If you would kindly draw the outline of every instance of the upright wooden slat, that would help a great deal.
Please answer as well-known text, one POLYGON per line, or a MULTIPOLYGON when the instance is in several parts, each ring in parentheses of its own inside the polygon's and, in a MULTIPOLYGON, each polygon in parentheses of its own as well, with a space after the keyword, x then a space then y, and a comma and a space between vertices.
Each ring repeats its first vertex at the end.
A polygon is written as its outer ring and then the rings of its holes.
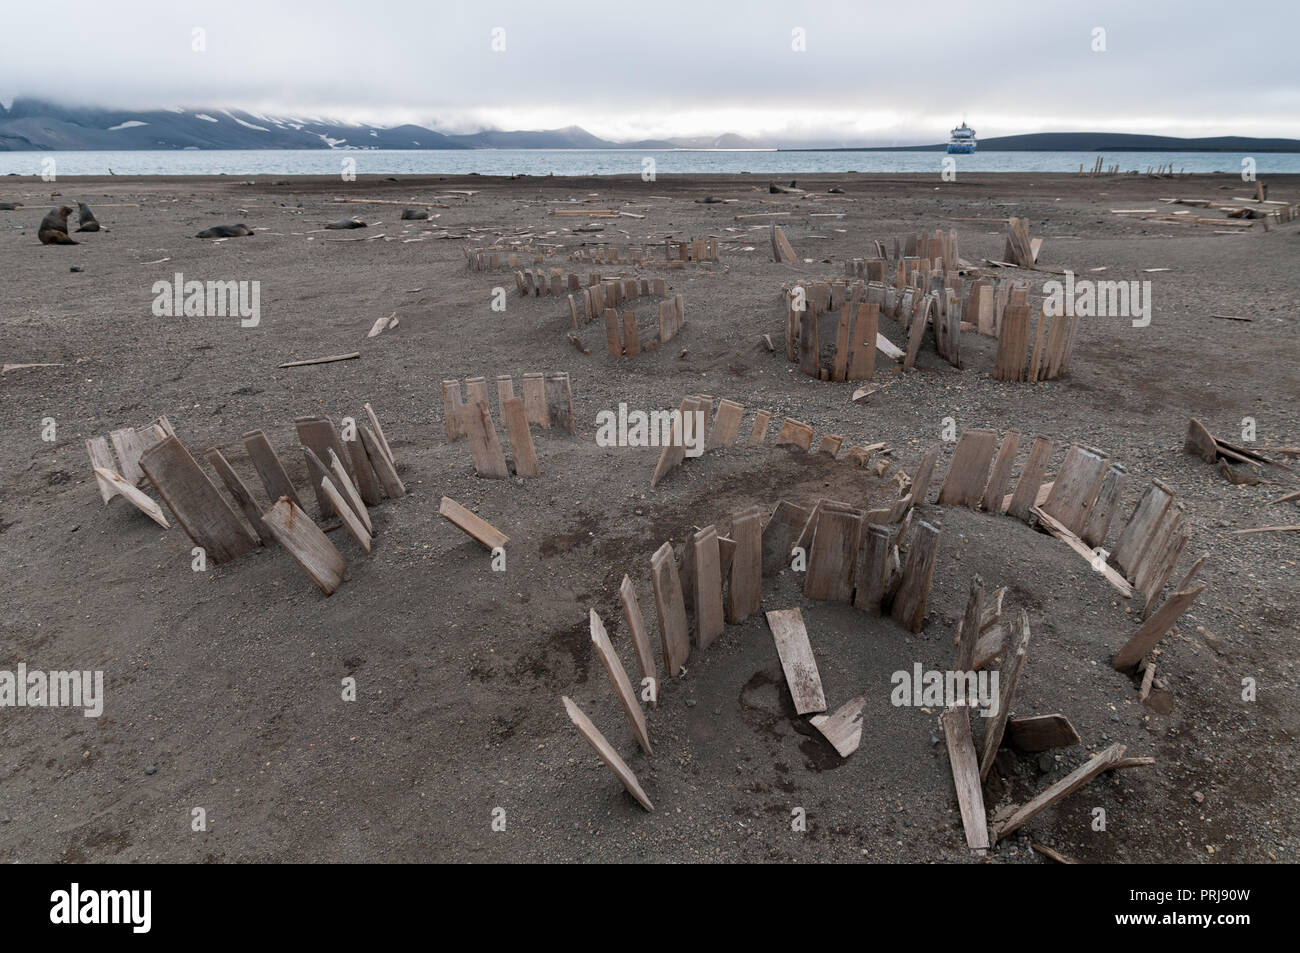
POLYGON ((1173 490, 1158 480, 1153 480, 1151 485, 1146 488, 1136 507, 1133 515, 1121 533, 1114 554, 1116 563, 1129 579, 1133 579, 1133 572, 1150 544, 1155 531, 1163 519, 1174 498, 1173 490))
POLYGON ((669 677, 676 676, 687 661, 690 651, 688 628, 680 580, 670 544, 665 542, 651 558, 651 574, 666 672, 669 677))
POLYGON ((924 504, 931 484, 936 463, 941 451, 941 446, 936 444, 924 454, 913 478, 911 493, 915 504, 924 504))
POLYGON ((332 477, 332 481, 347 502, 358 519, 369 533, 373 533, 373 524, 369 516, 367 508, 357 488, 352 482, 338 455, 331 448, 328 452, 328 459, 322 462, 327 463, 332 477))
POLYGON ((1087 516, 1080 537, 1088 545, 1095 548, 1101 546, 1107 536, 1112 519, 1127 486, 1128 478, 1126 469, 1119 463, 1111 462, 1104 478, 1096 499, 1087 516))
POLYGON ((295 488, 277 455, 263 431, 255 430, 244 434, 243 443, 270 499, 277 500, 282 497, 289 497, 300 509, 302 505, 295 488))
POLYGON ((282 547, 288 551, 326 596, 331 595, 342 582, 346 562, 328 538, 292 500, 283 496, 262 515, 262 520, 282 547))
POLYGON ((629 357, 634 357, 639 355, 641 351, 635 313, 631 311, 623 311, 621 316, 622 321, 625 354, 629 357))
POLYGON ((1003 438, 1000 448, 993 464, 992 470, 981 501, 982 508, 991 513, 1000 513, 1002 501, 1004 497, 1019 443, 1019 432, 1009 431, 1003 438))
POLYGON ((808 560, 804 594, 806 598, 822 601, 850 602, 853 592, 853 566, 862 528, 862 515, 823 508, 818 511, 816 530, 808 560))
POLYGON ((1099 492, 1107 470, 1108 458, 1096 451, 1074 444, 1069 450, 1046 501, 1040 508, 1077 535, 1081 533, 1088 514, 1099 492))
POLYGON ((760 609, 762 593, 763 546, 759 509, 755 507, 737 516, 732 525, 731 537, 736 543, 735 554, 731 562, 726 603, 726 620, 733 623, 741 622, 760 609))
POLYGON ((855 608, 879 615, 886 586, 891 534, 887 527, 873 524, 867 526, 861 541, 855 564, 854 593, 853 604, 855 608))
POLYGON ((384 454, 378 438, 369 427, 360 427, 359 432, 370 463, 386 495, 394 499, 404 495, 406 491, 392 464, 384 454))
POLYGON ((256 547, 255 537, 241 522, 229 505, 177 438, 171 435, 144 452, 140 459, 141 467, 193 542, 204 549, 207 556, 217 563, 229 561, 256 547))
POLYGON ((874 375, 877 347, 879 305, 875 303, 858 305, 855 325, 853 331, 848 379, 856 381, 870 380, 874 375))
POLYGON ((509 439, 517 475, 524 477, 533 477, 538 475, 539 471, 535 448, 531 435, 523 401, 519 398, 510 397, 503 402, 502 412, 509 439))
POLYGON ((722 581, 718 537, 714 527, 710 526, 694 533, 691 543, 694 554, 696 641, 698 647, 705 650, 724 629, 724 618, 722 602, 722 581))
POLYGON ((367 554, 371 551, 371 535, 330 477, 322 477, 321 484, 322 492, 329 500, 332 508, 337 514, 349 533, 367 554))
POLYGON ((727 399, 721 399, 719 405, 714 424, 707 443, 707 448, 733 445, 737 438, 744 409, 743 405, 727 399))
POLYGON ((1205 588, 1206 584, 1172 594, 1112 659, 1112 666, 1118 670, 1125 671, 1134 668, 1160 640, 1205 588))
POLYGON ((574 415, 570 380, 568 372, 553 372, 545 375, 545 391, 548 415, 552 426, 566 431, 571 435, 576 435, 576 426, 574 415))
POLYGON ((85 443, 88 455, 92 465, 92 470, 96 472, 97 485, 101 496, 102 501, 105 505, 113 498, 121 493, 120 485, 115 481, 109 480, 99 475, 97 471, 102 470, 116 473, 116 462, 110 449, 108 439, 102 436, 96 436, 86 439, 85 443))
POLYGON ((522 377, 522 387, 526 416, 530 425, 537 425, 547 430, 550 425, 547 408, 544 382, 542 373, 524 373, 522 377))
POLYGON ((621 357, 623 350, 619 314, 612 308, 607 308, 604 312, 604 319, 607 349, 611 357, 621 357))
POLYGON ((763 530, 762 537, 762 572, 764 576, 773 575, 790 566, 791 562, 791 547, 799 531, 806 523, 810 514, 809 510, 781 499, 763 530))
MULTIPOLYGON (((303 417, 294 420, 301 445, 311 448, 321 462, 327 461, 331 450, 342 460, 346 455, 338 434, 331 421, 323 417, 303 417)), ((351 478, 350 461, 344 465, 351 478)))
POLYGON ((902 572, 900 585, 891 610, 892 617, 911 631, 918 632, 922 629, 929 592, 933 576, 940 530, 926 521, 918 521, 902 572))
POLYGON ((939 505, 958 505, 975 506, 979 504, 987 479, 997 440, 995 431, 983 429, 970 429, 962 432, 955 450, 951 464, 939 494, 938 501, 939 505))
POLYGON ((344 443, 352 463, 352 469, 357 478, 357 489, 364 503, 369 506, 377 505, 381 501, 379 480, 367 456, 361 436, 357 433, 352 440, 345 440, 344 443))
POLYGON ((979 769, 981 781, 986 780, 997 753, 1010 713, 1018 680, 1022 672, 1030 639, 1030 632, 1027 613, 1022 609, 1018 620, 1013 620, 1009 654, 1005 660, 1000 675, 998 710, 989 721, 985 734, 979 769))
POLYGON ((1042 480, 1052 453, 1052 442, 1050 438, 1040 435, 1035 438, 1007 509, 1007 514, 1023 521, 1028 521, 1031 508, 1035 506, 1042 480))
POLYGON ((461 431, 461 421, 460 412, 464 404, 461 392, 461 384, 459 380, 446 379, 441 382, 445 419, 445 428, 448 441, 453 442, 466 435, 461 431))
POLYGON ((770 610, 766 614, 797 715, 824 712, 827 708, 820 677, 801 612, 798 608, 781 610, 770 610))

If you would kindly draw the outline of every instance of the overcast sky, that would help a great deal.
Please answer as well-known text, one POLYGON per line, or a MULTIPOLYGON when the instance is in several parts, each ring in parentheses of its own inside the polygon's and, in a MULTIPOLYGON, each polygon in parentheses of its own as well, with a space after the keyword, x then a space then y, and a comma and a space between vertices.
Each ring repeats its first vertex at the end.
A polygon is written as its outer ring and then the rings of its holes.
POLYGON ((747 136, 846 143, 936 142, 964 116, 982 137, 1037 131, 1100 130, 1192 136, 1227 134, 1300 137, 1300 70, 1288 48, 1300 33, 1300 4, 1293 0, 1230 3, 1189 0, 836 2, 648 0, 369 0, 226 0, 218 3, 181 0, 44 0, 8 3, 0 29, 0 101, 23 95, 114 107, 232 107, 383 122, 412 121, 444 131, 551 128, 573 124, 613 140, 736 132, 747 136), (1096 27, 1104 30, 1104 52, 1094 52, 1096 27), (194 29, 202 28, 205 51, 195 51, 194 29), (803 30, 806 50, 796 51, 795 29, 803 30))

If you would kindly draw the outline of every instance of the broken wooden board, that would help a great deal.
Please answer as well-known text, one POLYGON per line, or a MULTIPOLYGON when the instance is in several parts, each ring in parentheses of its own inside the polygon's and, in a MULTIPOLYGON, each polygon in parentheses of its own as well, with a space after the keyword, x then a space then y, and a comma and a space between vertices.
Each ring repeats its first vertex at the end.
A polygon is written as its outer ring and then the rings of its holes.
POLYGON ((858 609, 879 615, 883 597, 887 587, 890 550, 892 543, 892 534, 886 526, 866 524, 864 519, 865 532, 860 533, 860 546, 855 560, 853 606, 858 609))
POLYGON ((110 432, 109 437, 120 465, 118 471, 124 480, 134 486, 138 486, 147 479, 139 466, 139 457, 144 451, 158 442, 159 438, 152 428, 137 429, 128 427, 110 432))
POLYGON ((955 789, 968 848, 976 850, 985 850, 991 845, 979 771, 969 717, 970 709, 965 704, 946 708, 940 719, 944 732, 955 789))
POLYGON ((322 530, 290 498, 282 497, 262 515, 262 521, 282 547, 288 551, 327 597, 342 583, 346 562, 322 530))
POLYGON ((653 812, 654 807, 642 788, 633 772, 581 709, 568 696, 561 696, 568 717, 580 733, 620 781, 628 792, 645 810, 653 812))
POLYGON ((1101 486, 1091 507, 1088 512, 1080 537, 1086 544, 1094 548, 1101 546, 1108 534, 1111 523, 1127 485, 1128 479, 1126 468, 1119 463, 1111 462, 1103 479, 1101 486))
POLYGON ((766 618, 771 630, 797 714, 819 713, 826 711, 826 703, 818 670, 800 610, 792 609, 767 611, 766 618))
POLYGON ((1109 459, 1101 453, 1074 443, 1067 452, 1048 499, 1040 509, 1077 536, 1082 533, 1087 516, 1099 492, 1107 470, 1109 459))
POLYGON ((570 378, 567 372, 547 373, 544 378, 547 410, 551 426, 567 431, 571 435, 576 435, 576 426, 573 408, 570 378))
POLYGON ((908 551, 906 563, 902 571, 901 581, 891 609, 892 618, 913 632, 920 632, 923 626, 926 606, 935 566, 940 530, 922 519, 918 524, 908 551))
POLYGON ((405 487, 396 472, 391 461, 385 455, 377 435, 368 427, 362 426, 358 430, 369 461, 385 493, 391 498, 395 499, 405 494, 405 487))
POLYGON ((116 474, 116 462, 110 449, 107 438, 100 436, 86 438, 85 444, 89 458, 92 464, 92 471, 96 474, 97 484, 103 504, 107 504, 110 500, 121 493, 120 484, 115 480, 109 480, 99 474, 100 469, 116 474))
POLYGON ((229 561, 253 549, 258 544, 254 536, 242 523, 214 485, 175 436, 169 436, 143 453, 140 459, 140 465, 191 540, 216 563, 229 561))
POLYGON ((462 430, 461 417, 461 411, 464 405, 461 390, 461 385, 458 379, 448 379, 441 382, 445 419, 445 429, 448 441, 453 442, 465 435, 462 430))
MULTIPOLYGON (((360 352, 351 352, 316 358, 287 362, 279 364, 278 368, 288 368, 329 363, 360 358, 360 352)), ((345 241, 347 240, 334 239, 331 241, 345 241)), ((371 236, 377 238, 382 236, 371 236)))
POLYGON ((1069 747, 1079 744, 1081 740, 1075 728, 1063 714, 1050 714, 1046 715, 1010 719, 1007 725, 1004 741, 1020 751, 1027 753, 1036 753, 1062 747, 1069 747))
POLYGON ((811 426, 787 417, 777 437, 776 444, 792 444, 806 451, 810 448, 814 430, 811 426))
POLYGON ((157 503, 114 471, 103 467, 95 467, 94 471, 101 485, 111 485, 115 491, 114 495, 120 495, 163 528, 169 528, 169 523, 157 503))
POLYGON ((996 757, 1010 713, 1018 680, 1022 672, 1030 636, 1030 631, 1027 612, 1022 609, 1018 620, 1013 621, 1010 642, 1010 656, 1004 661, 1000 675, 998 709, 987 724, 979 769, 981 782, 986 779, 996 757))
POLYGON ((785 235, 783 229, 773 223, 770 227, 770 236, 773 254, 773 261, 778 262, 798 263, 799 259, 785 235))
POLYGON ((528 422, 524 402, 521 398, 510 397, 502 402, 502 414, 509 438, 516 474, 521 477, 536 477, 539 473, 536 452, 528 422))
POLYGON ((529 424, 548 429, 550 425, 546 399, 544 379, 542 373, 524 373, 521 380, 526 414, 529 424))
POLYGON ((1149 547, 1157 529, 1173 501, 1174 491, 1159 481, 1154 479, 1143 493, 1132 516, 1121 533, 1114 554, 1115 563, 1130 578, 1149 547))
POLYGON ((612 645, 602 622, 594 608, 589 610, 590 631, 592 640, 641 748, 648 754, 652 753, 645 716, 626 672, 612 645))
POLYGON ((638 662, 642 679, 650 678, 654 683, 651 705, 657 708, 658 690, 658 678, 657 667, 651 647, 644 617, 640 608, 634 585, 629 576, 625 574, 621 583, 619 593, 620 601, 638 662))
POLYGON ((1004 497, 1014 461, 1019 445, 1019 432, 1010 431, 1004 436, 993 465, 981 501, 981 506, 985 511, 996 514, 1001 512, 1001 504, 1004 497))
POLYGON ((369 534, 373 535, 374 531, 373 522, 369 516, 367 508, 357 488, 351 480, 341 460, 333 450, 327 450, 328 458, 326 462, 329 466, 332 482, 349 505, 353 512, 369 534))
MULTIPOLYGON (((313 416, 296 418, 295 424, 300 444, 311 449, 322 463, 328 461, 331 450, 342 460, 346 455, 338 434, 329 418, 313 416)), ((351 478, 350 460, 343 465, 351 478)))
POLYGON ((924 454, 918 466, 912 481, 911 494, 914 504, 924 504, 926 500, 941 447, 937 444, 924 454))
POLYGON ((681 583, 671 544, 666 542, 653 555, 651 561, 651 576, 666 672, 670 678, 679 674, 690 654, 689 634, 681 583))
POLYGON ((1112 666, 1118 670, 1125 671, 1134 668, 1160 640, 1206 587, 1204 583, 1194 588, 1173 593, 1112 659, 1112 666))
POLYGON ((744 409, 743 405, 727 399, 721 399, 717 410, 712 429, 709 434, 706 449, 710 449, 721 446, 728 446, 735 443, 739 433, 739 429, 744 409))
POLYGON ((831 715, 815 715, 810 718, 810 722, 827 740, 835 749, 841 758, 847 758, 858 749, 860 745, 865 704, 865 696, 858 696, 845 703, 831 715))
POLYGON ((1009 816, 993 833, 994 842, 1006 838, 1043 811, 1084 785, 1098 774, 1109 769, 1122 758, 1127 746, 1117 742, 1101 752, 1022 806, 1014 809, 1009 816))
POLYGON ((359 495, 367 506, 377 505, 381 500, 379 480, 366 454, 363 441, 358 434, 353 439, 343 441, 352 463, 352 471, 356 476, 356 484, 359 495))
POLYGON ((507 536, 451 498, 444 495, 441 500, 439 514, 491 551, 504 547, 509 540, 507 536))
POLYGON ((1110 566, 1075 534, 1037 506, 1033 506, 1030 512, 1049 533, 1067 544, 1090 564, 1094 570, 1100 572, 1109 583, 1126 598, 1132 598, 1137 590, 1119 573, 1110 566))

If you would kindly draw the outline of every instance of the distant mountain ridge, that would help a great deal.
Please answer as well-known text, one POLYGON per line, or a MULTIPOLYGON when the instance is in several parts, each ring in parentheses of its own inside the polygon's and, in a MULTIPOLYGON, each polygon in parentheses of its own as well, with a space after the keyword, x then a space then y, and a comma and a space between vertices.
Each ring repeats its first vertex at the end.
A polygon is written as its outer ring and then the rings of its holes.
MULTIPOLYGON (((978 145, 980 151, 1160 152, 1281 152, 1300 153, 1300 139, 1260 138, 1229 136, 1193 138, 1101 132, 1061 132, 1028 134, 980 139, 978 145)), ((839 147, 814 151, 946 151, 947 143, 925 145, 860 147, 839 147)))
POLYGON ((0 151, 46 151, 318 149, 610 149, 759 148, 753 143, 732 133, 715 138, 645 140, 634 142, 616 142, 598 137, 575 125, 555 130, 519 131, 488 130, 470 134, 449 135, 411 124, 392 127, 362 123, 349 123, 313 116, 276 116, 233 109, 190 109, 128 110, 65 106, 32 99, 17 99, 7 108, 0 104, 0 151))

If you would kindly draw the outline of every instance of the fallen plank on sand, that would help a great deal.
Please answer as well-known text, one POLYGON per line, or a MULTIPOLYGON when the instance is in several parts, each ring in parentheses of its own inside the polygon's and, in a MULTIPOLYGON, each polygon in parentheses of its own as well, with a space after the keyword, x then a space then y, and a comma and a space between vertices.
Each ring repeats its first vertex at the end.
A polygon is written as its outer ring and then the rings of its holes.
POLYGON ((830 715, 815 715, 809 721, 828 740, 842 758, 847 758, 859 747, 861 739, 863 710, 865 706, 865 696, 859 696, 846 703, 830 715))
POLYGON ((799 715, 826 711, 826 703, 819 674, 800 609, 769 610, 766 615, 795 706, 796 711, 799 715))
POLYGON ((280 368, 286 368, 313 365, 360 358, 360 352, 351 352, 349 353, 332 355, 324 357, 283 363, 277 366, 280 368))
POLYGON ((1004 823, 993 832, 993 841, 1004 839, 1046 809, 1084 785, 1098 774, 1111 768, 1122 759, 1126 746, 1117 742, 1101 752, 1022 806, 1015 809, 1004 823))
POLYGON ((491 551, 504 546, 510 539, 482 519, 451 498, 443 496, 440 505, 440 515, 447 519, 464 532, 472 537, 491 551))

